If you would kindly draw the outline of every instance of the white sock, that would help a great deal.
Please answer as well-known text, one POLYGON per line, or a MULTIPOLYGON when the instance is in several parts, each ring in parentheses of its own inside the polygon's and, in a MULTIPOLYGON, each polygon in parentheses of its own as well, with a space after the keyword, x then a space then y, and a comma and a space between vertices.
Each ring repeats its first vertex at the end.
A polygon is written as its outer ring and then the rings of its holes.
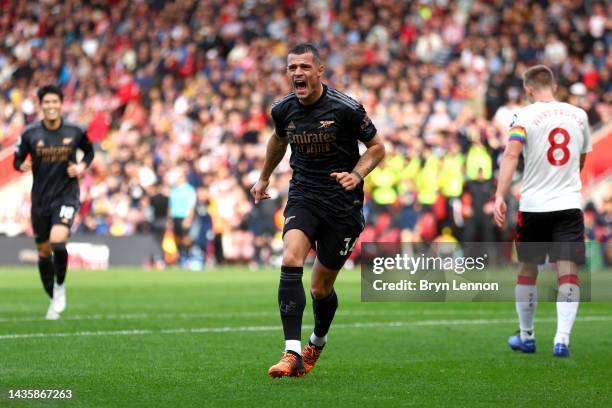
POLYGON ((578 285, 574 283, 562 283, 559 287, 556 306, 557 308, 557 331, 554 340, 554 344, 561 343, 569 346, 569 338, 576 316, 579 304, 580 296, 580 289, 578 285))
POLYGON ((321 347, 325 345, 327 341, 327 335, 323 336, 325 337, 320 337, 316 336, 314 332, 313 332, 310 337, 310 342, 315 345, 319 347, 321 347))
POLYGON ((300 355, 302 350, 301 347, 301 341, 299 340, 285 340, 285 351, 292 351, 300 355))
POLYGON ((537 290, 536 285, 517 284, 515 288, 516 310, 519 318, 520 336, 522 341, 534 339, 534 316, 537 305, 537 290))

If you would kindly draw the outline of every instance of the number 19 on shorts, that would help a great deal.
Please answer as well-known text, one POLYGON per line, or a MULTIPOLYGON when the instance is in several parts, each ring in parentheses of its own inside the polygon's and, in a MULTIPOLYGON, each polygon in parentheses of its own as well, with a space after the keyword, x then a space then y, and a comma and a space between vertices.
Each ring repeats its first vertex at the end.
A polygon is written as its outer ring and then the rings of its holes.
POLYGON ((60 218, 64 218, 70 220, 74 217, 75 208, 71 206, 63 206, 65 205, 61 206, 59 216, 60 218))

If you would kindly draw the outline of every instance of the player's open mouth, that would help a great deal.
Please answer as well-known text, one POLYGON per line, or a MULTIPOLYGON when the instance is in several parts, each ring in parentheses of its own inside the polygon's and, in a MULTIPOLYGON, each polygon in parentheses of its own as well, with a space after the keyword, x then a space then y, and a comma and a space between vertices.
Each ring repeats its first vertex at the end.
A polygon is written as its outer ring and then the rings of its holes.
POLYGON ((295 80, 294 82, 294 86, 297 92, 298 91, 305 91, 307 88, 307 84, 305 80, 295 80))

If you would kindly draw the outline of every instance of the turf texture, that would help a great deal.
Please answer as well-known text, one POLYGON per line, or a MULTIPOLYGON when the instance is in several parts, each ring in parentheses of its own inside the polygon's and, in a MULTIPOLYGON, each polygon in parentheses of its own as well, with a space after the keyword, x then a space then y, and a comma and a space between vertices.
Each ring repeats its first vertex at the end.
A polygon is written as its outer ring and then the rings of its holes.
MULTIPOLYGON (((536 316, 537 353, 528 355, 510 351, 505 342, 517 327, 513 302, 451 303, 361 303, 360 298, 360 279, 358 270, 341 272, 337 285, 340 307, 329 336, 329 342, 314 370, 305 377, 273 380, 266 375, 268 367, 279 360, 283 344, 276 303, 278 272, 273 270, 250 271, 238 268, 222 268, 199 273, 178 271, 150 272, 137 269, 113 269, 103 272, 70 271, 67 280, 68 307, 58 322, 43 320, 48 305, 35 268, 0 268, 0 407, 59 406, 90 407, 288 407, 292 406, 441 407, 535 406, 539 407, 612 406, 611 372, 612 362, 612 303, 592 302, 581 304, 571 343, 572 356, 567 359, 552 358, 552 345, 556 316, 554 303, 540 303, 536 316), (72 400, 17 400, 8 398, 10 389, 72 389, 72 400)), ((306 308, 303 340, 313 330, 310 302, 306 308)))

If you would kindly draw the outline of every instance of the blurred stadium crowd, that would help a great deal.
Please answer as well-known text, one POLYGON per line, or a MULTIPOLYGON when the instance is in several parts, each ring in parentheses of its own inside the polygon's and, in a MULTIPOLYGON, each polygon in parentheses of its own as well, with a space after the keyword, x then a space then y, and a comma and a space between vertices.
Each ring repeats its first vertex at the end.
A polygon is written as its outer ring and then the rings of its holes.
MULTIPOLYGON (((65 112, 68 119, 88 126, 89 138, 98 145, 95 162, 82 183, 83 203, 75 232, 121 236, 153 231, 160 239, 167 226, 168 197, 184 178, 195 194, 195 215, 190 226, 192 244, 208 262, 266 261, 277 245, 290 173, 287 159, 281 163, 271 183, 272 199, 254 207, 247 194, 262 167, 267 139, 272 133, 269 111, 272 102, 289 92, 284 70, 286 51, 293 43, 309 41, 320 45, 327 69, 325 82, 360 100, 387 143, 388 158, 367 178, 367 227, 362 240, 416 241, 454 238, 465 241, 510 239, 511 227, 499 232, 491 222, 495 174, 513 113, 524 103, 520 73, 531 64, 544 63, 552 67, 559 79, 559 98, 586 109, 593 128, 610 121, 612 52, 611 3, 582 1, 431 0, 400 2, 389 0, 359 1, 272 1, 56 0, 38 1, 0 0, 0 147, 11 148, 25 124, 37 118, 35 89, 45 83, 59 83, 66 92, 65 112)), ((610 241, 612 233, 612 194, 600 207, 589 204, 586 218, 591 240, 610 241)), ((13 214, 2 214, 25 233, 30 229, 28 201, 13 214)))

